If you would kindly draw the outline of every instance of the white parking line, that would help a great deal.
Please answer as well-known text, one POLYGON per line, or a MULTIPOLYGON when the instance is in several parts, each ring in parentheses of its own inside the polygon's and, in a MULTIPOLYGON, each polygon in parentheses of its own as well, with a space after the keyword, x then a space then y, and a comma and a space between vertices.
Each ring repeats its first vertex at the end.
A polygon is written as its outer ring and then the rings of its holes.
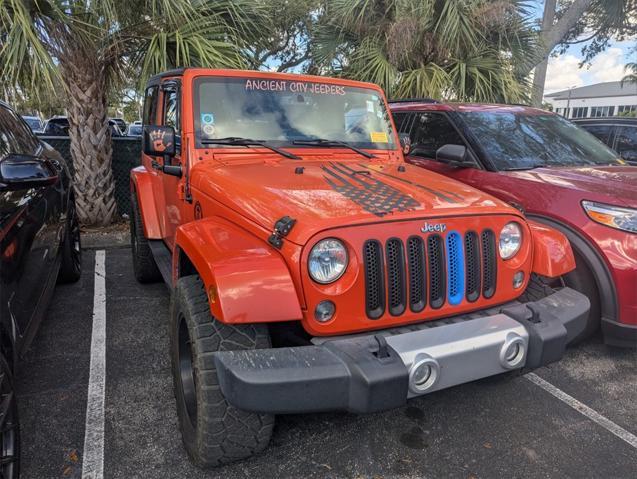
POLYGON ((585 416, 604 428, 636 449, 637 449, 637 436, 629 432, 610 420, 566 393, 550 383, 533 373, 527 373, 524 377, 585 416))
POLYGON ((103 479, 104 453, 104 425, 105 379, 106 365, 105 361, 106 317, 105 259, 105 250, 97 250, 95 256, 94 299, 90 364, 85 431, 82 472, 82 478, 103 479))

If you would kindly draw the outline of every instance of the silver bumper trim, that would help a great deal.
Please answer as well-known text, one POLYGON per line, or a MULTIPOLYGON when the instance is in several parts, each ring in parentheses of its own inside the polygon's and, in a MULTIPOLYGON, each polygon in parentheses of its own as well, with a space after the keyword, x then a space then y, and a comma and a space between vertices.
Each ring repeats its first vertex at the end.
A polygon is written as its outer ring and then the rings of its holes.
POLYGON ((460 323, 444 325, 439 327, 385 337, 387 344, 397 352, 409 372, 409 386, 408 397, 417 396, 523 367, 526 361, 529 338, 528 332, 523 325, 504 314, 497 314, 460 323))

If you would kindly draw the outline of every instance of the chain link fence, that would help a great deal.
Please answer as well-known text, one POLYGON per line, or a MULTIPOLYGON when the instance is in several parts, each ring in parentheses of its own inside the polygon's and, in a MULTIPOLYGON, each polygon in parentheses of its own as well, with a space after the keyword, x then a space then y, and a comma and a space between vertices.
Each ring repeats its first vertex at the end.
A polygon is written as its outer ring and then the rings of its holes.
MULTIPOLYGON (((130 197, 129 180, 130 170, 140 165, 141 151, 141 138, 129 137, 114 137, 112 140, 113 149, 112 162, 112 166, 115 182, 115 198, 117 205, 119 215, 130 214, 130 197)), ((70 151, 70 138, 67 136, 49 136, 39 135, 39 138, 46 142, 54 148, 66 159, 72 174, 74 174, 74 167, 72 157, 70 151)))

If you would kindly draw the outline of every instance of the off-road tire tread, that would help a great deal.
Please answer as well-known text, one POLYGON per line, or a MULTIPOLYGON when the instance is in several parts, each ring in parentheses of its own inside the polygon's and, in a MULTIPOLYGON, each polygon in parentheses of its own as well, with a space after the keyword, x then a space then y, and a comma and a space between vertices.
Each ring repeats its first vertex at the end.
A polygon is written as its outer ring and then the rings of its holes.
POLYGON ((162 277, 154 259, 148 240, 145 236, 136 193, 133 189, 130 196, 131 210, 130 225, 131 247, 133 258, 133 267, 136 280, 141 283, 151 283, 160 281, 162 277), (133 246, 134 236, 137 241, 137 249, 133 246))
MULTIPOLYGON (((227 325, 215 320, 211 314, 204 285, 198 275, 184 277, 178 280, 171 302, 171 330, 172 352, 176 351, 178 307, 182 311, 187 322, 191 337, 192 345, 193 365, 198 387, 196 392, 198 405, 197 424, 194 443, 189 444, 184 440, 187 451, 194 462, 201 467, 214 467, 249 457, 263 450, 269 442, 274 424, 274 415, 252 413, 238 409, 226 402, 218 382, 213 354, 217 351, 262 349, 271 347, 270 336, 266 325, 227 325)), ((183 422, 188 420, 185 411, 178 407, 179 420, 183 430, 183 422)), ((175 391, 179 385, 176 371, 174 371, 175 391)), ((173 357, 173 367, 175 367, 175 357, 173 357)))

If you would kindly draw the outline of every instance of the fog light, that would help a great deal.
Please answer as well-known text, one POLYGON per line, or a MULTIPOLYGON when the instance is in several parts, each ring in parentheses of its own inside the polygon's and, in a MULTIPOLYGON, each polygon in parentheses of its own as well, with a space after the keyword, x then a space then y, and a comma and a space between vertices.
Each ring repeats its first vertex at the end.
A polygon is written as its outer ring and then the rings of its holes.
POLYGON ((326 322, 330 320, 334 316, 335 310, 335 306, 333 302, 329 301, 322 301, 316 306, 315 313, 315 319, 320 322, 326 322))
POLYGON ((513 279, 513 285, 514 289, 518 289, 519 288, 523 285, 524 281, 524 272, 520 271, 519 271, 514 274, 513 279))
POLYGON ((522 366, 524 359, 525 361, 526 345, 523 338, 514 334, 510 334, 501 349, 500 356, 500 361, 502 366, 507 369, 511 369, 522 366))
POLYGON ((410 369, 409 378, 409 388, 416 394, 421 394, 432 388, 436 383, 438 379, 440 370, 438 362, 434 359, 430 357, 417 356, 414 361, 410 369))

